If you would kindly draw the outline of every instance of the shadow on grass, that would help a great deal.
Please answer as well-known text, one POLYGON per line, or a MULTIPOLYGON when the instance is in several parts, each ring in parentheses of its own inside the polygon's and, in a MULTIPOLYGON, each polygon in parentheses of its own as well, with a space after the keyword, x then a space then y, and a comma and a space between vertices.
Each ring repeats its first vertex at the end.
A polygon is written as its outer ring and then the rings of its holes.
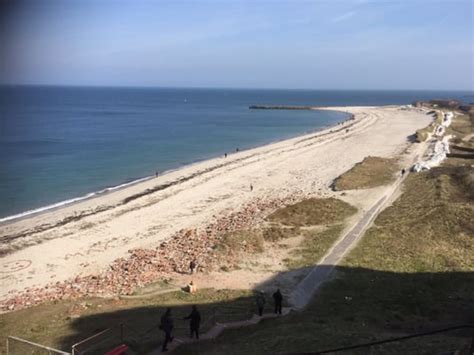
MULTIPOLYGON (((260 353, 313 352, 324 349, 367 342, 461 324, 474 323, 474 294, 471 289, 474 284, 474 272, 412 273, 398 273, 336 266, 333 271, 334 278, 319 289, 317 296, 304 310, 281 318, 264 320, 258 324, 241 329, 226 331, 216 340, 184 345, 176 351, 182 354, 260 353)), ((227 322, 248 319, 256 312, 255 298, 252 292, 224 290, 200 290, 194 295, 178 292, 133 301, 119 299, 115 300, 115 310, 102 312, 97 309, 95 314, 83 315, 70 323, 72 332, 57 343, 60 348, 69 351, 73 344, 98 332, 113 327, 107 334, 83 345, 82 350, 90 347, 88 354, 99 354, 121 343, 126 343, 137 353, 146 353, 151 349, 159 347, 163 337, 157 326, 161 315, 167 307, 171 307, 175 325, 175 335, 179 337, 189 337, 188 321, 181 320, 191 312, 191 305, 196 304, 202 315, 201 333, 205 333, 217 322, 227 322)), ((465 330, 423 338, 417 338, 404 342, 384 345, 371 350, 382 353, 424 353, 456 350, 465 345, 469 335, 465 330)), ((256 290, 265 290, 267 301, 264 312, 273 312, 273 301, 271 295, 275 289, 275 278, 256 286, 256 290)), ((280 273, 276 278, 283 281, 286 273, 280 273)))

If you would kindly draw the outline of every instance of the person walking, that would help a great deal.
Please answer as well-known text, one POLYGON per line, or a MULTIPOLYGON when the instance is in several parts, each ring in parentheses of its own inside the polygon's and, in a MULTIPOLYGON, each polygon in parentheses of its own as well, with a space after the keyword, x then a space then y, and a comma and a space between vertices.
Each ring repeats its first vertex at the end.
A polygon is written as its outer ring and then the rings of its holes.
POLYGON ((263 291, 261 291, 257 294, 256 298, 256 302, 259 316, 262 316, 263 312, 263 310, 266 300, 265 301, 265 296, 263 291))
POLYGON ((273 295, 274 302, 275 308, 274 307, 275 313, 276 314, 282 314, 282 303, 283 297, 280 291, 280 289, 277 289, 277 290, 273 295))
POLYGON ((199 339, 199 331, 201 319, 200 313, 195 305, 194 306, 193 304, 191 314, 186 317, 182 319, 185 320, 189 319, 190 321, 190 336, 192 339, 194 334, 196 335, 196 339, 199 339))
POLYGON ((167 308, 167 309, 161 318, 160 323, 160 327, 159 327, 165 334, 165 338, 162 347, 162 352, 164 352, 168 351, 167 346, 169 342, 172 342, 174 337, 171 335, 174 325, 173 326, 173 321, 171 313, 171 308, 167 308))
POLYGON ((190 271, 190 274, 193 274, 195 272, 197 265, 197 264, 195 259, 193 259, 190 263, 189 267, 190 271))

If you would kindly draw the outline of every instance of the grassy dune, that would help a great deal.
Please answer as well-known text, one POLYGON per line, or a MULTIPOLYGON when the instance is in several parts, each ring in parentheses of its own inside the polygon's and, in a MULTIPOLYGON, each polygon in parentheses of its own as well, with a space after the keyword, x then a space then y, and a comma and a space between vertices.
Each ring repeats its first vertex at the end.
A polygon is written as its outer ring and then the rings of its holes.
POLYGON ((337 191, 345 190, 362 189, 371 188, 381 186, 388 184, 394 180, 395 174, 399 169, 396 159, 367 156, 362 162, 358 163, 352 168, 337 178, 333 184, 333 189, 337 191))
POLYGON ((291 226, 305 226, 324 225, 331 224, 342 221, 345 218, 355 213, 356 209, 345 202, 334 198, 319 199, 311 198, 290 206, 278 210, 268 217, 269 221, 291 226))
MULTIPOLYGON (((223 337, 213 343, 202 344, 180 350, 180 354, 260 353, 313 351, 407 334, 430 329, 474 321, 474 295, 471 288, 474 283, 474 207, 470 181, 460 167, 445 167, 407 177, 403 194, 393 205, 381 213, 359 244, 336 269, 336 278, 322 289, 319 295, 305 311, 276 321, 269 321, 249 329, 226 332, 223 337)), ((415 339, 405 342, 382 346, 372 349, 379 353, 398 353, 423 354, 460 349, 469 341, 467 334, 456 333, 415 339)), ((368 349, 362 349, 359 354, 367 353, 368 349)))
MULTIPOLYGON (((124 323, 124 341, 139 353, 144 352, 159 345, 161 338, 157 325, 166 307, 171 307, 174 318, 177 335, 186 336, 188 332, 188 322, 179 321, 190 313, 191 305, 198 304, 203 320, 203 330, 209 329, 215 321, 247 319, 254 305, 254 300, 251 291, 233 290, 222 290, 204 289, 193 295, 185 292, 178 291, 146 297, 128 298, 87 298, 79 300, 67 300, 45 304, 28 309, 12 312, 0 316, 0 353, 5 353, 5 339, 8 334, 66 351, 71 351, 71 346, 75 343, 108 328, 113 328, 108 337, 101 337, 106 342, 92 349, 93 354, 104 353, 104 349, 109 349, 121 343, 119 323, 124 323)), ((26 348, 17 347, 10 350, 12 354, 24 354, 29 353, 26 348)))
POLYGON ((423 142, 427 140, 434 131, 434 130, 438 125, 442 123, 444 117, 444 113, 445 112, 437 110, 439 111, 436 111, 436 116, 435 120, 426 127, 418 130, 416 132, 416 138, 417 142, 423 142))

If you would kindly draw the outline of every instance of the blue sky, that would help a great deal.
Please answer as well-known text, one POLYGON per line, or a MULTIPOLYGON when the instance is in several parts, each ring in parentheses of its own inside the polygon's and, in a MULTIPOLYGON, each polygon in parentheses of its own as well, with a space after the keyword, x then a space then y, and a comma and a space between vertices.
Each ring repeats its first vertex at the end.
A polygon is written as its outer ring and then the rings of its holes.
POLYGON ((426 89, 473 90, 473 62, 474 2, 470 0, 340 0, 291 1, 259 0, 131 1, 51 1, 35 0, 16 2, 12 0, 9 6, 4 5, 0 31, 0 83, 11 83, 123 86, 209 87, 356 89, 426 89))

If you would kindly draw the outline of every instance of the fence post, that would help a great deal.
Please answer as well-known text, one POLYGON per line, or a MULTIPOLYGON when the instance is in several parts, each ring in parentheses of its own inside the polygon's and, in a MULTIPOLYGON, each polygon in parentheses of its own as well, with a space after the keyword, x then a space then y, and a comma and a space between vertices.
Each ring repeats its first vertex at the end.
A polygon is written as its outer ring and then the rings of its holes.
POLYGON ((11 354, 9 352, 9 340, 7 336, 6 343, 6 351, 7 355, 11 354))

